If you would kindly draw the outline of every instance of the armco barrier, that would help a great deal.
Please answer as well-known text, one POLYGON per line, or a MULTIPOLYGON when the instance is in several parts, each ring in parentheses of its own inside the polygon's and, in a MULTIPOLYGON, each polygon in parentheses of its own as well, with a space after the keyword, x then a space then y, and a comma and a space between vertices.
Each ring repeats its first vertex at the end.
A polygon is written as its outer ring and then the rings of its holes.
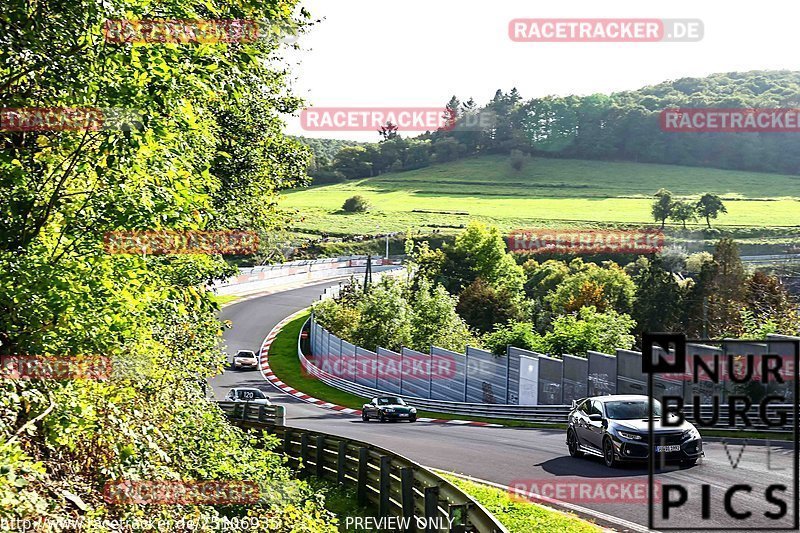
POLYGON ((427 531, 441 531, 487 533, 508 533, 507 529, 492 515, 474 499, 434 472, 404 457, 382 448, 367 443, 307 430, 283 426, 275 417, 277 412, 282 412, 282 407, 271 407, 243 402, 217 402, 233 424, 245 427, 264 429, 282 440, 284 453, 289 457, 294 466, 318 477, 324 477, 343 485, 355 488, 360 505, 372 504, 381 516, 409 517, 413 532, 417 517, 428 519, 427 524, 438 522, 445 527, 427 531))
MULTIPOLYGON (((314 281, 320 281, 364 273, 366 263, 366 256, 349 256, 345 257, 290 262, 272 265, 259 266, 250 268, 240 268, 238 274, 226 280, 213 283, 209 288, 221 295, 241 293, 242 291, 255 292, 275 286, 314 281)), ((376 258, 372 262, 373 266, 380 266, 384 264, 382 259, 376 258)))
MULTIPOLYGON (((354 383, 334 376, 316 366, 303 354, 298 337, 297 353, 300 361, 307 375, 315 377, 324 383, 340 390, 368 399, 384 395, 397 396, 418 409, 449 414, 521 421, 545 425, 565 425, 571 406, 560 404, 521 405, 473 403, 427 399, 387 391, 354 383)), ((786 426, 782 428, 767 427, 759 419, 758 405, 754 405, 747 413, 753 425, 747 428, 764 433, 787 433, 793 426, 793 404, 773 404, 771 408, 785 413, 787 418, 786 426)), ((714 426, 715 431, 739 432, 744 428, 740 418, 735 418, 733 426, 729 425, 729 409, 727 404, 721 403, 719 407, 719 416, 714 426)), ((701 415, 705 421, 711 419, 711 405, 701 405, 701 415)), ((693 406, 685 405, 683 411, 687 419, 693 419, 693 406)))

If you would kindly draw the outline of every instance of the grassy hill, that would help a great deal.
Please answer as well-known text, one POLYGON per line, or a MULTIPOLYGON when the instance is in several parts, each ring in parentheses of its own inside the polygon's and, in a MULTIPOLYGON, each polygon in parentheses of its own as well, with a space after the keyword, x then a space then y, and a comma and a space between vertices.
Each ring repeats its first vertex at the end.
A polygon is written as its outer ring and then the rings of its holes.
MULTIPOLYGON (((548 226, 589 226, 593 223, 624 225, 654 224, 649 211, 653 195, 661 186, 670 189, 678 198, 698 198, 703 192, 713 192, 724 197, 728 212, 713 223, 718 228, 800 226, 800 176, 796 176, 665 165, 538 158, 532 159, 518 172, 510 167, 508 156, 484 156, 410 171, 332 185, 320 186, 287 193, 282 203, 286 207, 298 209, 304 218, 294 229, 301 231, 353 234, 382 232, 421 228, 442 227, 446 233, 472 219, 479 219, 505 229, 548 226), (365 214, 346 214, 339 211, 345 199, 356 194, 366 196, 374 208, 365 214)), ((694 228, 705 226, 698 221, 694 228)))

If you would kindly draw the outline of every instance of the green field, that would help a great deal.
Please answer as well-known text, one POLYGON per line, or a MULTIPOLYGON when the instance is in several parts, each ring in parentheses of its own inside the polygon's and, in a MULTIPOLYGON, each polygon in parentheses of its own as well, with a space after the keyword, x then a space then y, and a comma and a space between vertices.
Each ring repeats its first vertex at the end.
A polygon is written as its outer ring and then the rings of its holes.
MULTIPOLYGON (((678 198, 693 199, 708 191, 723 196, 728 212, 712 223, 717 228, 800 226, 800 176, 795 176, 652 164, 533 158, 519 173, 510 167, 508 156, 485 156, 420 169, 332 185, 318 186, 286 193, 281 205, 298 210, 304 219, 295 224, 294 230, 300 233, 362 234, 411 229, 438 228, 450 233, 473 218, 493 224, 504 230, 537 226, 588 226, 592 223, 630 225, 653 224, 650 212, 653 194, 664 186, 678 198), (370 213, 346 214, 339 211, 345 199, 356 194, 364 196, 374 205, 370 213)), ((693 228, 704 227, 705 221, 698 221, 693 228)))

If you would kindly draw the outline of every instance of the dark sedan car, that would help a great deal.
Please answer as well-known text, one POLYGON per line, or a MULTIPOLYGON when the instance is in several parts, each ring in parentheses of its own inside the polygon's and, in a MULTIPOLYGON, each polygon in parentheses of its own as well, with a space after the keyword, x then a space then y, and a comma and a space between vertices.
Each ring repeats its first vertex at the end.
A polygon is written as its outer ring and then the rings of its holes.
POLYGON ((416 408, 409 406, 399 397, 381 397, 373 398, 370 403, 364 404, 362 408, 362 420, 367 423, 370 418, 376 418, 383 422, 390 420, 408 420, 411 422, 416 422, 416 408))
MULTIPOLYGON (((586 398, 575 401, 569 415, 566 442, 571 456, 579 457, 585 454, 602 457, 608 467, 614 467, 621 461, 646 461, 649 455, 648 436, 648 397, 639 395, 611 395, 586 398)), ((703 454, 702 439, 694 425, 686 421, 677 426, 662 426, 661 421, 661 403, 654 401, 654 424, 655 450, 657 454, 664 454, 665 461, 693 465, 703 454)))

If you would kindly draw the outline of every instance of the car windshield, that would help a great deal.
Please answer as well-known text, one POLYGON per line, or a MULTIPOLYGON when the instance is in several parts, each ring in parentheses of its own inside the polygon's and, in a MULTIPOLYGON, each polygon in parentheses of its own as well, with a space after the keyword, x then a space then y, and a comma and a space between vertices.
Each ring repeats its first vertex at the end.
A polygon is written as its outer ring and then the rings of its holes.
POLYGON ((238 398, 245 400, 264 399, 265 397, 261 391, 257 390, 239 390, 238 393, 238 398))
MULTIPOLYGON (((636 419, 646 419, 648 416, 648 402, 640 400, 630 400, 628 401, 613 401, 605 403, 606 414, 609 419, 629 420, 636 419)), ((661 405, 658 401, 654 401, 653 409, 655 417, 661 417, 661 405)))
POLYGON ((255 356, 254 352, 248 351, 241 351, 237 353, 237 357, 248 358, 254 358, 255 356))
POLYGON ((385 397, 383 398, 377 398, 378 405, 406 405, 402 399, 395 397, 385 397))

